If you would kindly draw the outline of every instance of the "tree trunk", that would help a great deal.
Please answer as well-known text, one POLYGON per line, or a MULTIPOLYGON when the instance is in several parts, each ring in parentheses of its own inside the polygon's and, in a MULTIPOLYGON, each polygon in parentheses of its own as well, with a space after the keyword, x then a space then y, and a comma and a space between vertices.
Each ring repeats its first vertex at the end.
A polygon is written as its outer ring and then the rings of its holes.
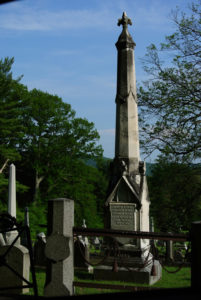
POLYGON ((36 204, 38 198, 40 194, 40 183, 43 181, 44 177, 45 176, 39 176, 38 172, 36 170, 35 182, 35 186, 33 200, 36 204))
POLYGON ((9 161, 9 159, 6 159, 6 160, 1 169, 0 170, 0 174, 2 174, 7 165, 9 161))

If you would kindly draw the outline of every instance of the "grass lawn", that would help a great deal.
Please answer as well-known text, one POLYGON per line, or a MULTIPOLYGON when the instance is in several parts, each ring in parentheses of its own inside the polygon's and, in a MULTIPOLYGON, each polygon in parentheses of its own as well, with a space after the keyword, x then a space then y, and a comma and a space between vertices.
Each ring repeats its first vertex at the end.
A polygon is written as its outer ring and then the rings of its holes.
MULTIPOLYGON (((162 274, 162 278, 158 282, 151 286, 152 287, 165 288, 173 288, 190 287, 191 277, 191 269, 188 267, 183 267, 179 272, 175 273, 169 273, 163 269, 162 274)), ((89 274, 84 272, 80 272, 76 271, 75 274, 75 281, 87 282, 94 283, 100 283, 120 285, 141 286, 147 286, 149 285, 136 284, 131 282, 103 281, 97 281, 93 280, 93 274, 89 274)), ((76 295, 91 294, 109 292, 120 292, 117 290, 113 290, 93 288, 81 287, 76 287, 75 290, 76 295)), ((43 270, 37 270, 36 273, 37 280, 38 286, 38 292, 41 297, 43 294, 45 279, 45 271, 43 270)), ((170 271, 174 271, 177 267, 168 267, 167 269, 170 271)), ((33 290, 31 288, 29 294, 33 294, 33 290)))

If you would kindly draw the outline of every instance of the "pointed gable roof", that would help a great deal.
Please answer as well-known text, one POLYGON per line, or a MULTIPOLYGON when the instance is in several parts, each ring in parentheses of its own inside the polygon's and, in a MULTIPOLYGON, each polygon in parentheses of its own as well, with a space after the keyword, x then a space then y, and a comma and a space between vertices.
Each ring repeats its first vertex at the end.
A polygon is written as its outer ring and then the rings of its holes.
MULTIPOLYGON (((135 203, 139 209, 141 207, 140 196, 139 189, 130 183, 126 176, 124 174, 117 182, 112 191, 109 195, 107 199, 105 204, 108 205, 112 202, 114 201, 116 194, 117 196, 118 189, 119 189, 123 186, 125 186, 128 190, 128 191, 131 196, 129 200, 129 202, 135 203)), ((127 202, 126 200, 125 202, 127 202)))

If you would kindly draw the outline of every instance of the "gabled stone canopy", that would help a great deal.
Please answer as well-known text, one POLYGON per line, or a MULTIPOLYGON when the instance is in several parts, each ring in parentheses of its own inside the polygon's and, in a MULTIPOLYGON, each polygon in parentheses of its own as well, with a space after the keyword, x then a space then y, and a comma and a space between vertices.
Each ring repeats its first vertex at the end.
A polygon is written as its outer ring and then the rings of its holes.
POLYGON ((141 206, 140 197, 140 189, 132 184, 130 182, 127 176, 123 175, 117 182, 112 191, 109 195, 105 204, 108 205, 112 202, 131 203, 136 204, 136 206, 139 210, 141 206))

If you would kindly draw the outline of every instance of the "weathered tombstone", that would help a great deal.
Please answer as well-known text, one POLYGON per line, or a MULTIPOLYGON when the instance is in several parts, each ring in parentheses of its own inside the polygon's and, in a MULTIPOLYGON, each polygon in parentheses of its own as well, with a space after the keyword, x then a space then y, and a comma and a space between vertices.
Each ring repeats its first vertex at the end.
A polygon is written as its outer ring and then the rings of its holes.
MULTIPOLYGON (((89 242, 88 237, 84 236, 78 236, 76 240, 74 242, 74 266, 75 268, 85 270, 89 272, 89 273, 93 273, 93 267, 88 264, 88 263, 90 259, 89 242)), ((87 227, 85 219, 83 219, 83 222, 82 227, 85 228, 87 227)))
POLYGON ((89 253, 87 245, 84 242, 80 237, 77 237, 77 238, 74 243, 74 266, 75 268, 88 269, 88 265, 87 262, 89 259, 89 253))
MULTIPOLYGON (((28 281, 29 281, 30 268, 30 260, 29 253, 28 249, 23 246, 19 245, 15 246, 13 246, 6 256, 6 263, 13 269, 22 276, 28 281)), ((11 270, 6 266, 2 265, 0 265, 0 288, 14 287, 19 286, 26 285, 27 283, 19 277, 11 270)), ((20 288, 18 289, 14 289, 2 290, 1 293, 8 294, 18 294, 25 293, 29 292, 29 288, 25 288, 25 289, 20 288)), ((0 247, 0 255, 2 255, 7 251, 10 246, 7 245, 5 246, 0 247)))
MULTIPOLYGON (((139 139, 138 126, 138 114, 135 71, 134 53, 135 43, 128 31, 128 24, 132 25, 131 21, 124 12, 121 19, 118 20, 118 26, 122 25, 123 29, 117 41, 116 46, 118 53, 117 78, 116 113, 115 152, 115 157, 111 166, 111 176, 109 190, 105 204, 105 226, 112 229, 138 231, 149 231, 149 208, 150 202, 148 192, 148 188, 145 174, 146 170, 145 162, 140 161, 139 139)), ((95 278, 99 279, 122 280, 129 280, 144 283, 152 284, 161 278, 161 268, 159 263, 155 261, 157 268, 157 276, 151 276, 152 264, 152 256, 149 252, 150 248, 150 243, 148 239, 119 238, 115 238, 119 254, 118 257, 114 255, 105 260, 105 265, 95 268, 94 272, 95 278), (107 272, 113 269, 117 270, 117 268, 113 268, 114 261, 118 268, 118 272, 107 272)))
POLYGON ((37 240, 34 245, 34 261, 36 266, 38 266, 42 267, 46 266, 47 260, 45 256, 46 238, 45 234, 42 232, 38 234, 37 235, 37 240))
POLYGON ((59 199, 48 200, 48 233, 45 251, 45 254, 47 258, 46 281, 44 291, 44 295, 48 297, 59 296, 65 296, 72 295, 73 293, 74 266, 73 265, 73 237, 74 215, 74 201, 69 199, 59 198, 59 199))

